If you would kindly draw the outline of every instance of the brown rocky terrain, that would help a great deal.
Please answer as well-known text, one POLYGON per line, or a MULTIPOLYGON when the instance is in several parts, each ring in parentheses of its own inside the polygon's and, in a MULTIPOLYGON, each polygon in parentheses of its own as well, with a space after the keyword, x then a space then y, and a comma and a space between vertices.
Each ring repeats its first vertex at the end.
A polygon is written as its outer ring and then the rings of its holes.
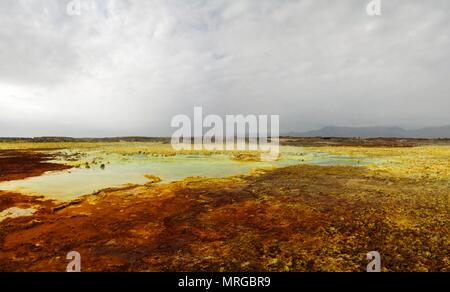
MULTIPOLYGON (((381 252, 383 271, 449 271, 450 219, 448 182, 392 177, 386 173, 376 173, 358 167, 316 166, 301 165, 222 179, 191 178, 184 181, 161 185, 149 184, 143 186, 131 185, 125 188, 104 190, 71 202, 60 202, 10 193, 0 193, 0 212, 11 207, 34 208, 38 211, 31 216, 6 219, 0 222, 0 271, 65 271, 67 263, 66 254, 72 250, 81 253, 82 271, 364 271, 367 264, 366 253, 373 250, 381 252)), ((36 152, 4 152, 0 154, 2 180, 35 175, 64 167, 47 162, 51 157, 36 152)))

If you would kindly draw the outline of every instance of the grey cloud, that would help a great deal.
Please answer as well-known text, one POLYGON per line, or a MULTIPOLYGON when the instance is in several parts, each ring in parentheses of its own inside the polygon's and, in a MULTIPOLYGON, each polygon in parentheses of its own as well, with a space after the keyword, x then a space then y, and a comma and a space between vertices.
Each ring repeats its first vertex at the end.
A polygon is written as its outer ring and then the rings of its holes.
POLYGON ((364 10, 369 0, 328 1, 324 0, 241 0, 237 1, 215 0, 156 0, 152 1, 124 0, 96 0, 96 9, 83 10, 81 16, 68 16, 65 12, 68 1, 22 1, 5 0, 0 3, 0 115, 0 135, 71 135, 75 136, 134 135, 171 135, 170 118, 179 113, 191 114, 195 105, 202 105, 207 113, 222 114, 280 114, 282 131, 302 131, 329 125, 348 126, 399 126, 409 128, 450 124, 447 110, 450 106, 448 77, 450 72, 450 2, 442 0, 426 1, 412 0, 384 1, 381 17, 369 17, 364 10))

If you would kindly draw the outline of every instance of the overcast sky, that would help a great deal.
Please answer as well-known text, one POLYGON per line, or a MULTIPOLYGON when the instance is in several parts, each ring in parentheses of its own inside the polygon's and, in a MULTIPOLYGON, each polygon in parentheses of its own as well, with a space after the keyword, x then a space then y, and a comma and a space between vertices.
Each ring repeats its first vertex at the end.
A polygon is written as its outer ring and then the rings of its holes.
POLYGON ((366 14, 367 0, 152 0, 90 0, 85 3, 96 3, 96 7, 84 8, 80 17, 66 14, 66 6, 71 0, 0 0, 0 136, 113 136, 136 135, 152 136, 171 135, 170 121, 175 114, 192 114, 194 106, 203 106, 206 114, 280 114, 281 132, 309 130, 331 125, 344 126, 398 126, 409 128, 450 124, 450 0, 383 0, 382 16, 372 17, 366 14))

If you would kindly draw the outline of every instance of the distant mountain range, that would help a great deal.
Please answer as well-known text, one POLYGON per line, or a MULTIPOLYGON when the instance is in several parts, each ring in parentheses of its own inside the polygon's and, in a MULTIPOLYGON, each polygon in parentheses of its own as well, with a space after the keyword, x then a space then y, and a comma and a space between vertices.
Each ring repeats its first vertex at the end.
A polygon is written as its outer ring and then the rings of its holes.
POLYGON ((380 138, 425 138, 429 139, 436 138, 450 138, 450 125, 448 126, 423 128, 414 130, 407 130, 397 127, 325 127, 319 130, 304 132, 291 132, 286 134, 287 136, 298 137, 336 137, 340 138, 343 137, 380 138))

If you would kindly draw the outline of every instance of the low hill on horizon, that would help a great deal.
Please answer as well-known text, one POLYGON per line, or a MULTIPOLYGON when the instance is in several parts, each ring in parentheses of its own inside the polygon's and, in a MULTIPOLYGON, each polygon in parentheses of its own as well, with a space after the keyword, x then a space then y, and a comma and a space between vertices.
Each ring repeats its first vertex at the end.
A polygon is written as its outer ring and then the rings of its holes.
POLYGON ((369 138, 414 138, 427 139, 450 138, 450 124, 449 126, 435 127, 430 127, 412 130, 408 130, 398 127, 325 127, 319 130, 303 132, 291 132, 286 134, 287 136, 298 137, 329 137, 350 138, 354 137, 369 138))

